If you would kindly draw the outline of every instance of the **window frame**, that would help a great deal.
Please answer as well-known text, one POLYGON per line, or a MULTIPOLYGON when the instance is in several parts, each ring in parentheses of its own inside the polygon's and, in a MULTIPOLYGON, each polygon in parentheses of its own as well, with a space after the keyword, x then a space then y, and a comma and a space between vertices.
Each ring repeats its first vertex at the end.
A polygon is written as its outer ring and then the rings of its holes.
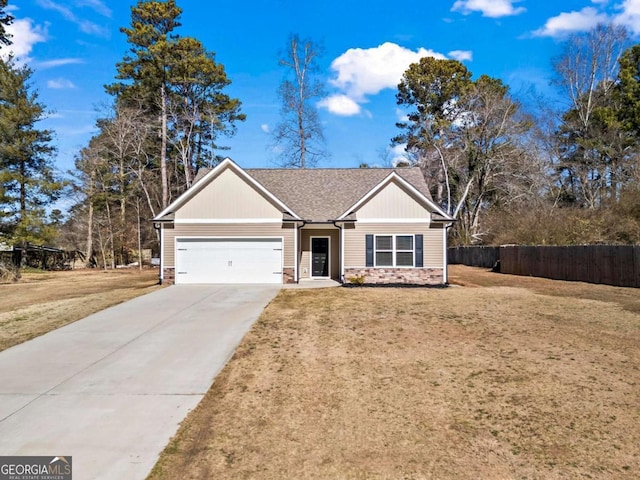
POLYGON ((415 268, 416 260, 415 261, 416 247, 415 234, 373 234, 373 268, 415 268), (397 250, 397 237, 411 237, 412 241, 412 250, 397 250), (385 253, 383 252, 392 252, 392 265, 378 265, 377 258, 377 252, 385 253), (377 237, 392 237, 391 251, 386 249, 380 250, 377 249, 377 237), (412 254, 412 265, 397 265, 397 253, 410 253, 412 254))

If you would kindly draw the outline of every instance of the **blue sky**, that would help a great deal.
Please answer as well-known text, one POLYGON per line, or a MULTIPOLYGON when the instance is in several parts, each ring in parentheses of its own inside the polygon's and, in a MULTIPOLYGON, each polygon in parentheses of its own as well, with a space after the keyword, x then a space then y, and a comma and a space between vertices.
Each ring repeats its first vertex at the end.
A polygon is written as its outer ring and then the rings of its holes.
MULTIPOLYGON (((226 92, 242 101, 247 121, 238 125, 237 136, 220 142, 232 148, 227 154, 244 167, 274 167, 268 131, 279 121, 279 105, 276 92, 284 73, 277 65, 278 54, 291 32, 322 42, 325 50, 320 64, 328 95, 318 103, 330 157, 318 165, 325 167, 354 167, 361 163, 382 164, 381 155, 396 132, 395 122, 404 114, 395 106, 395 89, 404 69, 424 55, 460 59, 477 76, 485 74, 500 78, 524 99, 532 89, 558 101, 551 86, 551 59, 559 53, 562 41, 572 32, 589 30, 599 22, 613 21, 627 26, 634 36, 640 33, 640 0, 436 0, 395 4, 380 0, 304 2, 287 0, 204 1, 177 0, 183 11, 180 35, 197 37, 207 49, 216 52, 216 60, 224 65, 232 84, 226 92)), ((33 86, 51 113, 43 125, 55 131, 57 148, 56 167, 61 173, 73 168, 73 158, 94 133, 99 109, 111 100, 102 86, 113 81, 116 65, 128 48, 120 27, 130 25, 130 7, 138 2, 127 0, 8 0, 16 20, 12 28, 15 55, 34 69, 33 86)))

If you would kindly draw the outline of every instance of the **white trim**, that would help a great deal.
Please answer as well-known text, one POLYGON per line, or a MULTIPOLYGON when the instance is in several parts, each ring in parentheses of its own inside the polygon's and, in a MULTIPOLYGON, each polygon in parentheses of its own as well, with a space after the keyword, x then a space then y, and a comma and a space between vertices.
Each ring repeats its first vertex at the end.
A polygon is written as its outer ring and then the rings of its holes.
POLYGON ((416 267, 415 256, 416 247, 415 242, 415 234, 373 234, 373 267, 367 267, 370 268, 394 268, 398 269, 413 268, 425 268, 423 267, 416 267), (396 265, 397 261, 396 253, 408 253, 410 250, 398 250, 396 246, 397 245, 396 241, 397 237, 412 237, 412 266, 400 266, 396 265), (392 252, 392 265, 377 265, 377 257, 376 253, 378 252, 376 239, 379 237, 391 237, 392 241, 391 250, 379 250, 382 252, 392 252))
POLYGON ((423 223, 430 224, 431 222, 429 218, 422 218, 424 219, 416 218, 397 218, 393 219, 385 218, 366 218, 362 219, 358 219, 357 222, 359 224, 384 223, 408 223, 406 224, 413 223, 423 223))
MULTIPOLYGON (((281 284, 284 284, 284 274, 285 240, 284 236, 207 236, 200 235, 196 236, 178 236, 174 237, 174 260, 177 259, 177 250, 178 240, 195 240, 199 239, 206 240, 262 240, 266 239, 271 240, 280 239, 282 248, 281 251, 281 284)), ((175 278, 174 282, 177 283, 177 269, 174 265, 174 271, 175 278)))
POLYGON ((345 246, 345 236, 344 225, 339 229, 340 241, 340 264, 341 268, 340 279, 343 283, 344 281, 345 269, 344 263, 345 256, 344 258, 345 252, 344 250, 345 246))
POLYGON ((309 239, 309 278, 324 279, 331 278, 331 236, 322 235, 320 236, 310 236, 309 239), (328 276, 313 276, 313 251, 312 247, 313 243, 313 239, 317 238, 326 238, 328 241, 328 250, 327 254, 328 264, 328 276))
POLYGON ((294 236, 294 282, 298 284, 298 235, 299 231, 298 224, 296 221, 295 225, 294 236))
POLYGON ((442 228, 443 232, 443 283, 448 283, 448 260, 447 255, 448 257, 447 240, 447 228, 442 228))
POLYGON ((393 171, 378 184, 374 187, 358 201, 337 218, 341 220, 357 209, 363 204, 376 194, 389 183, 393 180, 397 181, 425 204, 447 219, 454 220, 450 216, 443 211, 438 205, 419 191, 403 178, 394 171, 393 171))
POLYGON ((198 193, 216 177, 227 168, 231 168, 237 173, 246 181, 266 196, 281 208, 283 212, 288 212, 293 216, 300 219, 295 213, 280 200, 241 168, 237 164, 227 157, 190 188, 181 195, 154 218, 154 220, 159 220, 168 213, 173 212, 180 207, 198 193))
POLYGON ((160 246, 159 244, 160 250, 160 276, 159 274, 160 283, 162 283, 164 279, 164 249, 165 245, 164 238, 164 225, 161 225, 160 228, 160 246))
POLYGON ((224 219, 216 218, 205 218, 201 219, 175 219, 174 224, 245 224, 243 223, 252 224, 266 224, 281 223, 283 222, 282 218, 222 218, 224 219))

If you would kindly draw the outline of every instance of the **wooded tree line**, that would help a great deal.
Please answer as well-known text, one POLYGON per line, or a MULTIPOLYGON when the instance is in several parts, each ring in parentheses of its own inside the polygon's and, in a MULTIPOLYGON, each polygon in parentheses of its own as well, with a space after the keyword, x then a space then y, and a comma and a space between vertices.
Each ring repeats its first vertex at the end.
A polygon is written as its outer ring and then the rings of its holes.
POLYGON ((121 29, 131 47, 117 67, 116 82, 104 87, 114 100, 98 122, 99 132, 80 153, 76 161, 75 186, 80 201, 73 207, 65 233, 65 240, 86 252, 97 252, 97 262, 110 267, 143 260, 130 253, 157 247, 157 235, 149 221, 179 195, 191 186, 200 168, 214 166, 220 159, 219 152, 225 148, 217 142, 221 136, 234 134, 236 122, 246 119, 240 110, 241 103, 223 92, 230 83, 223 66, 215 61, 215 55, 194 38, 180 36, 177 32, 181 10, 173 0, 165 2, 142 1, 132 8, 131 27, 121 29))
MULTIPOLYGON (((398 86, 397 103, 408 112, 391 144, 406 146, 406 163, 421 166, 437 203, 458 220, 451 231, 453 243, 518 243, 559 244, 605 242, 640 243, 640 45, 631 45, 627 30, 613 25, 601 25, 591 31, 568 38, 562 54, 554 60, 555 82, 568 108, 557 108, 547 100, 522 104, 501 80, 482 75, 476 78, 461 62, 426 57, 409 67, 398 86)), ((226 148, 220 143, 244 118, 240 101, 224 93, 230 82, 223 65, 197 39, 179 35, 181 10, 174 1, 140 1, 131 9, 131 25, 122 29, 130 48, 118 64, 116 80, 105 88, 113 102, 101 112, 97 133, 77 155, 72 181, 63 181, 53 173, 51 132, 36 127, 46 111, 28 82, 32 71, 9 58, 0 63, 0 217, 0 242, 12 244, 28 241, 84 251, 95 264, 108 267, 139 261, 142 249, 158 249, 157 234, 150 220, 190 186, 201 168, 215 166, 226 148), (74 202, 63 223, 60 210, 46 215, 45 208, 62 195, 70 195, 74 202)), ((278 62, 289 73, 278 92, 282 103, 281 122, 272 135, 282 166, 308 168, 327 155, 316 103, 323 92, 317 62, 321 50, 315 42, 292 34, 278 62)), ((0 42, 11 43, 3 29, 13 19, 2 12, 7 0, 0 0, 0 42)))
POLYGON ((563 53, 553 61, 554 83, 569 106, 564 111, 542 102, 539 108, 526 110, 500 80, 483 75, 474 80, 470 71, 460 62, 427 57, 410 66, 398 87, 397 103, 409 109, 406 121, 397 124, 401 132, 391 143, 406 146, 408 162, 420 166, 431 185, 433 198, 458 220, 452 231, 454 244, 493 243, 565 244, 578 243, 640 243, 640 45, 631 46, 628 32, 621 26, 599 25, 589 32, 572 35, 565 43, 563 53))

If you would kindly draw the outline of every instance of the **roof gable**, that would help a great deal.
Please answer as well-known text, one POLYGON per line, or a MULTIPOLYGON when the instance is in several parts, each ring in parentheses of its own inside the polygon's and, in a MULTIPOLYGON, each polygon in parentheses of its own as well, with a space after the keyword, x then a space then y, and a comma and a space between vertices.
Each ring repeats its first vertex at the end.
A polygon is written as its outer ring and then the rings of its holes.
POLYGON ((453 220, 450 216, 443 211, 431 198, 430 194, 426 195, 415 187, 395 171, 393 171, 378 184, 374 187, 355 203, 344 211, 338 218, 343 219, 356 211, 386 188, 391 182, 395 182, 409 193, 429 211, 437 214, 447 219, 453 220))
POLYGON ((203 186, 197 194, 178 208, 175 212, 175 221, 181 221, 194 220, 199 221, 215 219, 222 220, 236 219, 240 220, 259 219, 270 219, 283 220, 283 211, 274 202, 247 181, 233 168, 226 168, 213 179, 203 186))
POLYGON ((293 218, 299 218, 293 211, 271 192, 254 179, 230 159, 227 158, 214 168, 202 175, 193 186, 181 195, 166 208, 156 216, 154 220, 161 220, 168 215, 174 214, 176 212, 202 192, 216 179, 228 170, 231 170, 245 182, 256 190, 276 206, 282 213, 286 213, 293 218))
MULTIPOLYGON (((375 194, 368 197, 357 209, 354 213, 358 221, 367 221, 386 219, 419 219, 423 221, 429 222, 431 218, 431 212, 420 199, 413 195, 404 188, 395 180, 385 182, 383 187, 377 190, 375 194)), ((347 213, 351 214, 351 210, 347 213)))

